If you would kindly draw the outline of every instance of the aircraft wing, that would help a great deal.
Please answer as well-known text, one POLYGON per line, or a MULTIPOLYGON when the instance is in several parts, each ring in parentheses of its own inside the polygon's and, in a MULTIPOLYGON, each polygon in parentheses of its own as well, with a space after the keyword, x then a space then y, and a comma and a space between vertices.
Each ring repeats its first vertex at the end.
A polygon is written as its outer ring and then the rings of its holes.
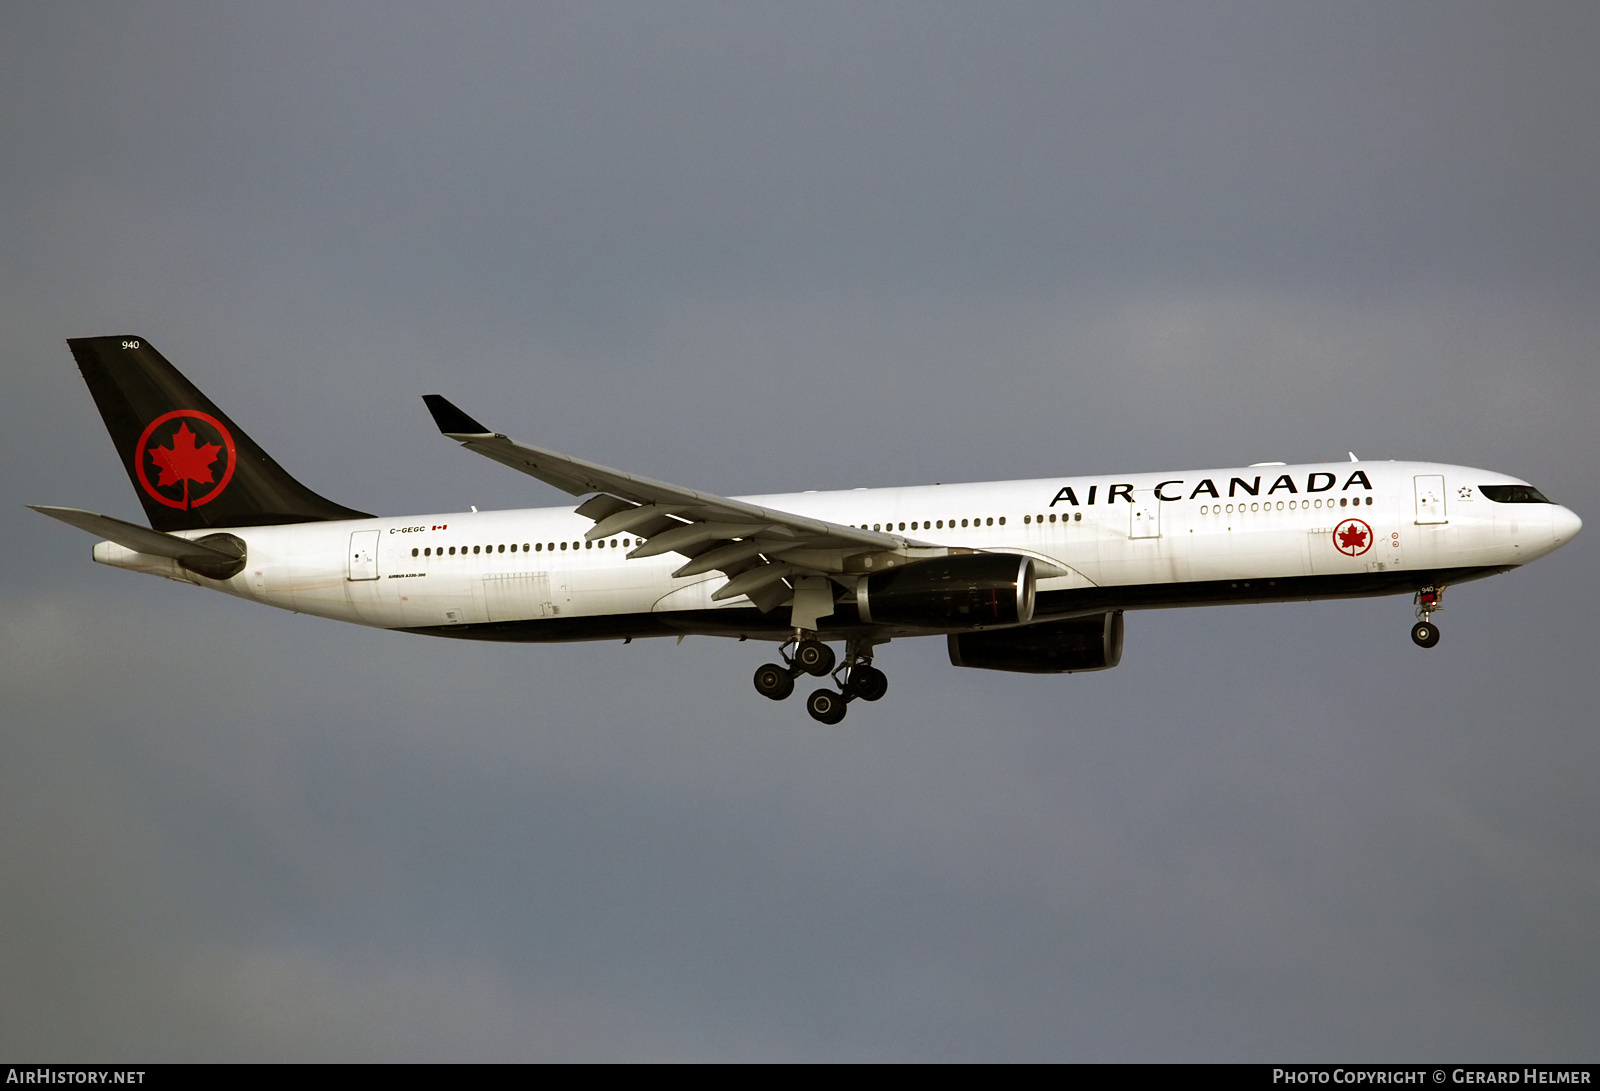
POLYGON ((679 577, 720 570, 731 579, 711 597, 720 600, 745 595, 766 611, 789 598, 788 578, 842 571, 846 555, 904 551, 909 546, 927 546, 896 536, 759 506, 647 478, 514 441, 488 429, 440 395, 423 396, 441 432, 468 449, 544 481, 574 495, 596 494, 575 510, 596 523, 586 536, 590 541, 626 532, 644 540, 627 555, 635 559, 674 552, 689 558, 674 574, 679 577))

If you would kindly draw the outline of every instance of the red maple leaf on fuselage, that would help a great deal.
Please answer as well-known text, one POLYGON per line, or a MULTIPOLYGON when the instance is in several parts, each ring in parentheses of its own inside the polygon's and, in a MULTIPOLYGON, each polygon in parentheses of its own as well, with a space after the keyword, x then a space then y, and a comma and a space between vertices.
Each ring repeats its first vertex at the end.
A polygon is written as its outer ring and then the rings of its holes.
POLYGON ((149 447, 149 454, 161 471, 157 484, 163 487, 175 485, 181 482, 212 483, 214 479, 211 468, 221 450, 220 445, 212 444, 196 445, 194 434, 184 422, 170 439, 171 447, 149 447))
POLYGON ((1367 532, 1357 525, 1351 524, 1338 534, 1339 544, 1344 548, 1351 550, 1358 550, 1366 544, 1367 532))

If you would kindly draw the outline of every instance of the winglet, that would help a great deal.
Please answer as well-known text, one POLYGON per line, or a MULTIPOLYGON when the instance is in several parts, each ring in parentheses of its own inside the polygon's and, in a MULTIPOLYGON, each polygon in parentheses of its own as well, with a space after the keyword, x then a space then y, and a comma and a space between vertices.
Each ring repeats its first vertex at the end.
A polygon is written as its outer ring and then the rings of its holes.
POLYGON ((491 430, 482 425, 441 395, 430 394, 422 396, 425 403, 441 432, 447 435, 492 435, 491 430))

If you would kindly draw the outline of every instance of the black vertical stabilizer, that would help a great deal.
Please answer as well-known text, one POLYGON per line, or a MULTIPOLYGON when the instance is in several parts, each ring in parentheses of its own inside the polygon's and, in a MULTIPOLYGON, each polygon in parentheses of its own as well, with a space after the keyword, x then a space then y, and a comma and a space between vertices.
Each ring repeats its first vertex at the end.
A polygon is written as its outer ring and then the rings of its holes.
POLYGON ((143 338, 127 337, 70 338, 68 344, 101 413, 153 529, 163 531, 269 525, 370 517, 316 495, 289 475, 143 338))

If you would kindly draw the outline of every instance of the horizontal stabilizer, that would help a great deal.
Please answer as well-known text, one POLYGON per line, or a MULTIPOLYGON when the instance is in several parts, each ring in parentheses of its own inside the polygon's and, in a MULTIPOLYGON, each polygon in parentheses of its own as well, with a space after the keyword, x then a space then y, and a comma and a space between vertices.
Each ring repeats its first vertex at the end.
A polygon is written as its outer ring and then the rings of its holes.
POLYGON ((28 505, 31 509, 140 553, 174 559, 184 567, 215 579, 228 579, 244 567, 243 543, 232 535, 216 534, 200 540, 193 540, 154 530, 111 517, 77 509, 50 506, 28 505))

